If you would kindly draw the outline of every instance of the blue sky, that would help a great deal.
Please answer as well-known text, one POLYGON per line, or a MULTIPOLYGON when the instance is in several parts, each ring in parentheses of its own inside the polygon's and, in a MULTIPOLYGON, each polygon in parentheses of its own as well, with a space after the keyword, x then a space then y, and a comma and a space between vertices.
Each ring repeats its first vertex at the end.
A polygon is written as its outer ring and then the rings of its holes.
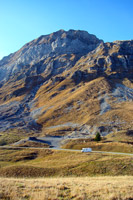
POLYGON ((96 35, 98 38, 102 39, 106 42, 110 42, 116 40, 128 40, 133 39, 133 0, 0 0, 0 59, 4 56, 6 56, 18 50, 26 43, 42 35, 48 34, 56 31, 60 29, 68 30, 71 29, 85 30, 92 34, 96 35))

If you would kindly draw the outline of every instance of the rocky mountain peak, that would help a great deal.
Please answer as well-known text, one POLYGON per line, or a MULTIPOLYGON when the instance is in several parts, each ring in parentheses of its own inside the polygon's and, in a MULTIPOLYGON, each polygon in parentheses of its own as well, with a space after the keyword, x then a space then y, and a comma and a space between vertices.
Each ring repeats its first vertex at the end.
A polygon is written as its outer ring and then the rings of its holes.
POLYGON ((93 35, 85 31, 75 30, 64 31, 63 29, 47 35, 43 35, 36 39, 26 44, 18 51, 4 58, 0 62, 0 131, 4 131, 8 129, 18 129, 48 132, 53 127, 59 129, 58 133, 60 133, 60 127, 64 130, 78 130, 85 131, 87 134, 94 133, 101 127, 105 134, 109 133, 114 130, 120 130, 124 128, 131 129, 132 110, 133 90, 132 82, 133 66, 133 41, 118 41, 105 43, 93 35))
MULTIPOLYGON (((81 56, 91 51, 97 47, 101 41, 95 36, 88 33, 84 31, 69 30, 69 31, 60 30, 58 31, 48 35, 44 35, 30 42, 25 45, 18 51, 4 58, 0 61, 0 82, 4 82, 10 79, 10 78, 24 69, 24 66, 31 65, 29 66, 34 65, 42 60, 46 60, 49 56, 51 58, 56 56, 60 56, 64 54, 70 55, 71 54, 78 54, 81 56)), ((29 77, 30 73, 28 73, 29 77)), ((37 74, 36 72, 35 75, 37 74)))

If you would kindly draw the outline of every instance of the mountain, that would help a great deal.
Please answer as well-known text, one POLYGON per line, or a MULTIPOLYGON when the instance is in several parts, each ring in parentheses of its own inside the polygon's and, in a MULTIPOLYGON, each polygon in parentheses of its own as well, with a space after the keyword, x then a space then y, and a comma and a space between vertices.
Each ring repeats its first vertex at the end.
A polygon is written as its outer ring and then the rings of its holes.
POLYGON ((25 132, 33 132, 44 135, 49 134, 62 135, 70 133, 77 135, 81 133, 92 135, 99 131, 104 135, 122 130, 131 131, 133 127, 133 86, 132 82, 133 76, 133 40, 127 41, 115 41, 111 43, 106 43, 86 31, 72 30, 66 31, 60 30, 51 34, 42 36, 26 44, 18 51, 3 58, 0 62, 0 132, 16 130, 18 131, 22 130, 25 132))

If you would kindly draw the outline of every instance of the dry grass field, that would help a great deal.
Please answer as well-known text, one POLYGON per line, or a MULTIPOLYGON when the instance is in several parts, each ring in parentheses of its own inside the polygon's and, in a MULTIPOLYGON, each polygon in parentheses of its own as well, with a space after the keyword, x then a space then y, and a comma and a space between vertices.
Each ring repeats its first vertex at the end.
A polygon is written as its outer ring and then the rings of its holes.
POLYGON ((121 176, 115 177, 108 176, 104 177, 84 177, 78 178, 80 177, 58 178, 46 178, 28 179, 0 178, 0 199, 3 200, 59 200, 113 200, 133 200, 133 176, 121 176))
POLYGON ((124 175, 133 176, 133 165, 132 167, 133 161, 132 156, 122 155, 103 154, 99 153, 83 153, 79 152, 63 151, 39 149, 3 149, 5 150, 0 149, 0 176, 7 177, 30 177, 34 178, 43 177, 60 177, 73 176, 77 177, 88 176, 117 176, 124 175))
POLYGON ((133 200, 133 177, 132 156, 122 155, 117 155, 94 153, 83 153, 79 152, 63 151, 43 149, 17 149, 0 149, 0 200, 133 200))

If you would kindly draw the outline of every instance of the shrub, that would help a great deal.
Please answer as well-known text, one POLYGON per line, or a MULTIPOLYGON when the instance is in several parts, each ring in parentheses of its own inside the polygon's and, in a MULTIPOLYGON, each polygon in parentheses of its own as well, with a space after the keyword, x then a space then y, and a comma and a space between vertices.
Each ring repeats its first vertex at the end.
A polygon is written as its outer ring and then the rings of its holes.
POLYGON ((95 137, 95 141, 101 141, 101 136, 99 132, 98 131, 95 137))

